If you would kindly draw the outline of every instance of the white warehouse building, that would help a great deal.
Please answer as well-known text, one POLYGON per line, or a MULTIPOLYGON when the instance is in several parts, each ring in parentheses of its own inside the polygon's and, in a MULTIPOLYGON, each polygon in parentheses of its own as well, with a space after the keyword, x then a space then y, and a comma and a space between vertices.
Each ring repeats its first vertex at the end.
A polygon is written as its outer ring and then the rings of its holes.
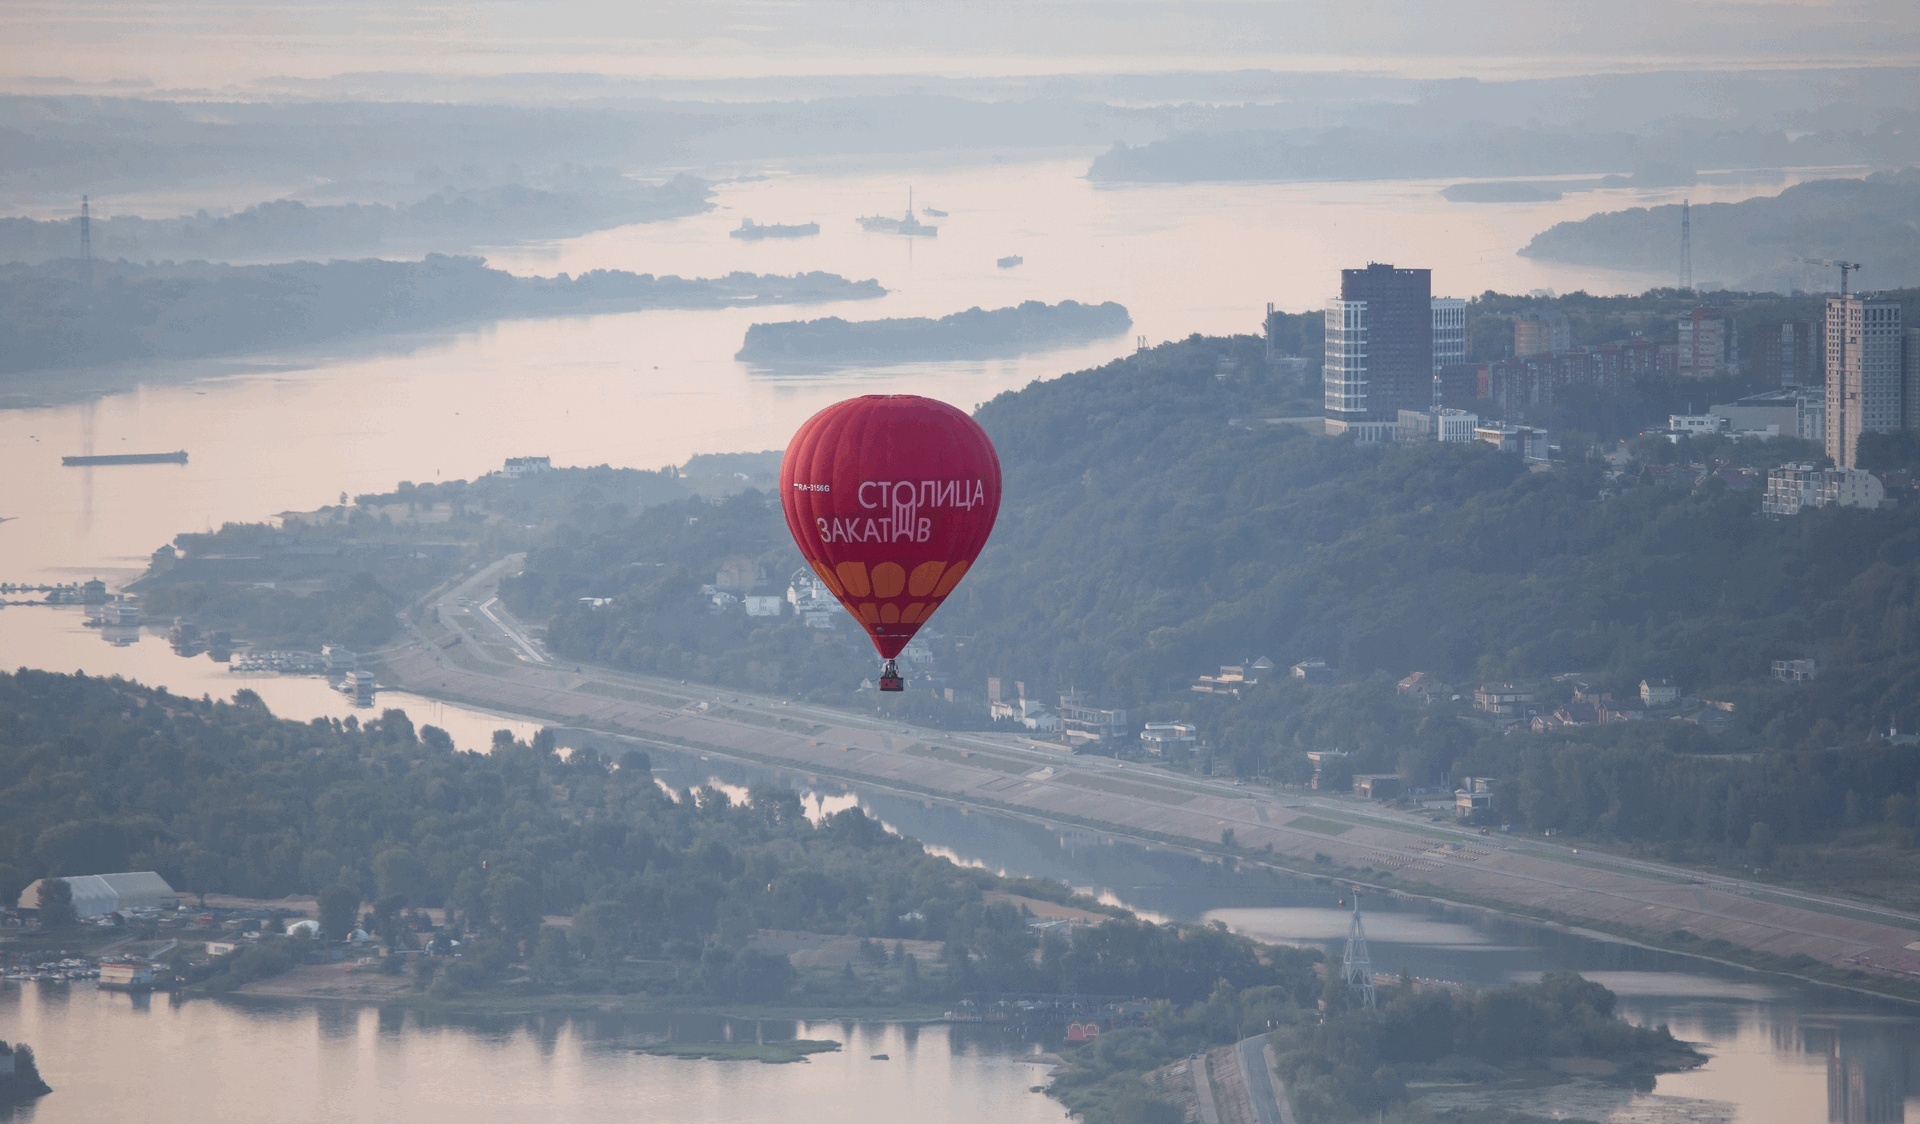
MULTIPOLYGON (((64 877, 60 879, 71 887, 74 908, 80 919, 84 920, 136 909, 171 909, 178 905, 178 894, 158 873, 147 871, 64 877)), ((40 879, 27 886, 19 897, 19 909, 39 910, 41 889, 48 880, 40 879)))

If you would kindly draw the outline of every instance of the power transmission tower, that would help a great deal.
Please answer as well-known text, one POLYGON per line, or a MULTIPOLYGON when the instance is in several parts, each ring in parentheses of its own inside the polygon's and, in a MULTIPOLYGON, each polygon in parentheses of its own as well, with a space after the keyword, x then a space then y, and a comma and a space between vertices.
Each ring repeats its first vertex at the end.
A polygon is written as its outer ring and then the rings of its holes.
POLYGON ((1689 293, 1693 291, 1693 272, 1691 252, 1690 200, 1683 200, 1681 232, 1680 289, 1689 293))
POLYGON ((1362 921, 1359 890, 1356 886, 1352 891, 1352 915, 1343 960, 1344 981, 1349 988, 1358 992, 1365 1009, 1375 1009, 1377 1001, 1372 968, 1362 921))
POLYGON ((79 224, 82 254, 83 280, 86 288, 90 294, 93 287, 93 262, 91 248, 91 228, 89 202, 88 196, 83 195, 79 224))

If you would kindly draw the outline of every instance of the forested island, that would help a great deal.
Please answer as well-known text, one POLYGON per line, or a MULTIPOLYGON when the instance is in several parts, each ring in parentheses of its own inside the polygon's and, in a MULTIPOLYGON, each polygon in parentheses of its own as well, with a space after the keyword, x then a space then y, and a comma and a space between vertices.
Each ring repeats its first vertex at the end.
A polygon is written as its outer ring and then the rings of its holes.
MULTIPOLYGON (((609 169, 569 168, 538 183, 455 184, 407 201, 322 203, 280 198, 228 213, 197 213, 160 220, 95 208, 91 220, 92 254, 101 259, 253 262, 319 258, 468 252, 476 247, 573 236, 618 225, 682 217, 708 209, 711 189, 705 182, 685 174, 660 183, 642 183, 609 169)), ((46 219, 0 218, 0 261, 40 263, 75 257, 81 249, 77 218, 46 219)))
POLYGON ((489 268, 478 258, 431 255, 419 261, 364 260, 241 266, 197 262, 138 265, 125 261, 93 263, 91 275, 73 258, 39 265, 0 265, 0 374, 81 368, 131 361, 199 358, 304 346, 383 333, 438 328, 485 319, 662 308, 699 308, 877 298, 886 292, 878 283, 815 272, 788 277, 740 273, 704 280, 596 269, 575 277, 526 278, 489 268))
POLYGON ((53 1091, 40 1075, 33 1050, 25 1043, 10 1044, 0 1039, 0 1066, 5 1069, 0 1074, 0 1108, 28 1103, 53 1091))
MULTIPOLYGON (((1874 289, 1920 285, 1920 232, 1914 225, 1920 210, 1920 167, 1853 179, 1819 180, 1797 185, 1775 195, 1728 203, 1704 203, 1691 207, 1694 276, 1741 288, 1818 291, 1833 283, 1828 271, 1799 264, 1799 257, 1849 260, 1866 266, 1857 284, 1874 289)), ((1545 260, 1640 271, 1671 271, 1676 261, 1682 208, 1672 204, 1597 214, 1583 220, 1560 223, 1534 236, 1520 254, 1545 260)))
MULTIPOLYGON (((1271 1031, 1304 1119, 1329 1122, 1407 1102, 1422 1077, 1495 1088, 1519 1073, 1545 1079, 1551 1059, 1579 1056, 1642 1075, 1698 1063, 1699 1057, 1665 1032, 1620 1022, 1608 991, 1568 973, 1482 995, 1424 986, 1385 987, 1379 1011, 1357 1009, 1352 992, 1317 951, 1258 945, 1221 927, 1146 923, 1047 880, 1006 878, 935 856, 854 809, 812 815, 794 790, 760 783, 739 801, 714 788, 663 790, 644 752, 577 740, 565 755, 549 729, 524 742, 501 730, 486 753, 457 752, 445 733, 391 709, 370 720, 279 720, 245 689, 228 702, 189 699, 118 680, 22 670, 0 680, 0 887, 9 903, 35 873, 152 868, 189 894, 317 898, 317 934, 265 937, 206 962, 175 948, 167 967, 195 992, 228 993, 332 958, 326 950, 360 927, 388 951, 358 970, 402 978, 388 999, 462 1010, 662 1009, 901 1015, 1027 996, 1079 1003, 1114 1020, 1109 1034, 1073 1052, 1050 1091, 1097 1124, 1167 1119, 1168 1105, 1142 1080, 1150 1070, 1185 1054, 1271 1031), (842 942, 844 960, 798 963, 787 947, 803 934, 842 942), (1070 928, 1034 926, 1036 912, 1061 907, 1076 920, 1070 928)), ((681 1054, 743 1056, 720 1045, 683 1044, 681 1054)))
POLYGON ((1016 355, 1119 334, 1132 326, 1128 310, 1113 301, 1095 305, 1068 300, 1052 305, 1037 301, 993 310, 971 309, 936 319, 915 317, 853 322, 840 318, 751 324, 736 358, 760 365, 830 367, 934 360, 979 359, 1016 355))

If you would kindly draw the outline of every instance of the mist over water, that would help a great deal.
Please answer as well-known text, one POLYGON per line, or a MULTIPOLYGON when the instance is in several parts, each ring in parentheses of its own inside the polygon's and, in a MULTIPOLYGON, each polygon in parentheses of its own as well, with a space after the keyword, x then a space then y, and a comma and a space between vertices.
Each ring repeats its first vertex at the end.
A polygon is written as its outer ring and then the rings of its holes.
MULTIPOLYGON (((1099 186, 1084 178, 1084 161, 1007 159, 994 163, 828 171, 785 170, 719 185, 713 211, 684 219, 623 227, 562 241, 488 250, 489 263, 525 276, 618 269, 689 277, 824 270, 883 283, 884 299, 801 306, 643 312, 503 321, 449 333, 378 339, 293 355, 152 365, 138 391, 47 409, 0 410, 0 517, 0 580, 73 580, 98 574, 131 577, 173 535, 305 509, 411 482, 473 478, 514 455, 550 455, 556 464, 660 468, 699 453, 777 449, 806 416, 852 393, 914 391, 970 409, 997 394, 1130 353, 1137 335, 1154 344, 1192 334, 1257 333, 1268 300, 1287 310, 1317 309, 1338 285, 1338 269, 1376 259, 1433 268, 1436 293, 1584 289, 1597 293, 1637 291, 1667 278, 1538 262, 1513 253, 1534 231, 1597 207, 1669 201, 1678 189, 1605 189, 1538 204, 1454 204, 1437 194, 1445 181, 1099 186), (769 320, 922 316, 1062 299, 1126 304, 1135 326, 1127 335, 1003 360, 926 363, 803 374, 755 369, 732 358, 750 323, 769 320), (910 186, 917 203, 949 211, 936 238, 906 239, 861 231, 857 215, 902 213, 910 186), (63 468, 64 454, 187 449, 188 466, 63 468), (750 242, 726 237, 743 220, 822 224, 818 237, 750 242), (1012 270, 994 264, 1011 253, 1026 261, 1012 270)), ((1691 189, 1695 198, 1737 199, 1815 174, 1801 171, 1691 189)), ((69 386, 88 386, 85 372, 63 377, 69 386)))

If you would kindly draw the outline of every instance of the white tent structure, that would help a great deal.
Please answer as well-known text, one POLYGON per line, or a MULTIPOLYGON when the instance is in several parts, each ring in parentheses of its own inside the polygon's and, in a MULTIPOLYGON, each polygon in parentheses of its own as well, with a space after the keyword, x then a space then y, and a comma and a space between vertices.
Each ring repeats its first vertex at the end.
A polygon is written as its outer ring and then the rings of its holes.
MULTIPOLYGON (((66 877, 62 879, 71 887, 74 908, 81 920, 104 916, 109 913, 137 909, 169 909, 178 906, 178 895, 159 874, 149 871, 66 877)), ((40 891, 46 880, 42 879, 30 884, 19 896, 19 909, 38 910, 40 906, 40 891)))

